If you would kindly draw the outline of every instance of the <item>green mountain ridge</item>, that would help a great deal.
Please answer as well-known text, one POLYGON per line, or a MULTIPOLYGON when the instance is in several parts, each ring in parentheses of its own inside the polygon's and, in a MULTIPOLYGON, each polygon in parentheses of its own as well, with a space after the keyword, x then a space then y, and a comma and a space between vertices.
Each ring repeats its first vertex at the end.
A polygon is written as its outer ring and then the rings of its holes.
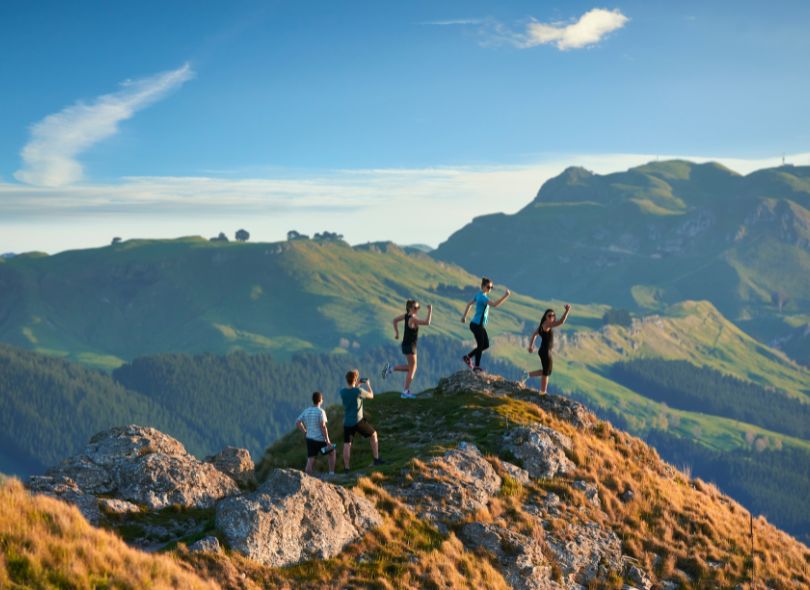
POLYGON ((553 292, 557 298, 596 301, 633 309, 654 308, 688 299, 710 300, 726 315, 765 341, 778 343, 778 338, 789 334, 796 317, 805 322, 810 308, 810 197, 810 167, 786 166, 740 175, 716 163, 696 164, 685 161, 654 162, 621 172, 599 176, 581 168, 570 168, 546 182, 531 203, 513 215, 495 214, 477 218, 448 238, 431 256, 464 266, 473 272, 497 272, 496 279, 537 298, 553 292))

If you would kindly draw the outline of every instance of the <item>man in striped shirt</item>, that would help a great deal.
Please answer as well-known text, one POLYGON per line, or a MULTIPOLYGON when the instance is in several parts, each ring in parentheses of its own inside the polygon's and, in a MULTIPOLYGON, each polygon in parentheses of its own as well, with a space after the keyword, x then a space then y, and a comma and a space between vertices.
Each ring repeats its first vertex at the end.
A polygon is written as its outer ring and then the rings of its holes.
POLYGON ((308 475, 312 475, 315 461, 319 453, 324 454, 328 451, 329 475, 334 477, 336 458, 335 447, 331 444, 327 427, 327 415, 322 408, 323 396, 321 392, 316 391, 312 395, 313 406, 307 408, 297 417, 296 427, 306 435, 307 455, 307 461, 305 471, 308 475), (331 447, 330 451, 321 450, 331 447))

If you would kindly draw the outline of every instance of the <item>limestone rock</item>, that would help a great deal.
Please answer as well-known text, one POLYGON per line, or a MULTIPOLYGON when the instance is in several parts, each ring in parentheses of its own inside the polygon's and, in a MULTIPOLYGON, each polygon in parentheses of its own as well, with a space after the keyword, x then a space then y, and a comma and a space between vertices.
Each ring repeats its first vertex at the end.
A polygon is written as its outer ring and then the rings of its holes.
POLYGON ((215 466, 218 470, 232 478, 240 488, 248 488, 256 485, 255 466, 248 450, 243 448, 238 448, 228 446, 216 455, 205 460, 215 466))
POLYGON ((561 588, 552 578, 552 569, 542 552, 542 543, 537 540, 497 525, 474 522, 463 526, 460 535, 466 546, 473 549, 484 549, 494 557, 507 582, 514 590, 548 590, 561 588))
POLYGON ((636 565, 631 565, 628 569, 627 576, 632 583, 640 590, 651 590, 653 584, 647 573, 636 565))
POLYGON ((519 483, 524 484, 528 484, 530 480, 529 472, 518 466, 506 461, 501 461, 501 465, 508 475, 514 479, 519 483))
POLYGON ((369 529, 380 524, 383 520, 371 502, 341 487, 326 483, 296 470, 286 469, 274 469, 259 489, 254 492, 224 499, 216 505, 216 525, 231 548, 260 563, 274 567, 286 566, 310 559, 328 559, 339 553, 346 545, 356 540, 369 529))
POLYGON ((580 429, 592 429, 596 424, 598 419, 582 404, 558 395, 540 395, 535 391, 527 389, 517 382, 484 372, 475 372, 467 370, 463 370, 440 380, 436 389, 437 393, 454 394, 472 391, 488 393, 495 395, 507 395, 535 403, 544 410, 555 415, 560 418, 569 422, 580 429))
POLYGON ((222 551, 220 543, 217 537, 209 535, 195 542, 188 546, 189 551, 194 552, 213 552, 218 553, 222 551))
POLYGON ((458 447, 428 461, 424 472, 416 474, 414 480, 408 485, 394 491, 414 507, 421 516, 436 522, 461 522, 467 514, 486 507, 491 497, 500 491, 502 481, 492 466, 484 457, 475 445, 463 442, 458 447))
POLYGON ((104 513, 109 514, 122 515, 140 512, 140 508, 136 505, 125 500, 110 498, 100 498, 98 502, 100 508, 104 513))
POLYGON ((547 545, 557 564, 562 570, 566 580, 584 585, 596 579, 605 579, 610 572, 621 572, 623 568, 620 540, 613 531, 600 527, 596 522, 569 524, 562 534, 546 536, 547 545))
POLYGON ((154 510, 172 506, 208 508, 222 497, 239 492, 234 481, 210 464, 201 462, 187 452, 180 442, 154 429, 132 425, 113 429, 96 434, 81 454, 69 458, 47 472, 52 477, 67 477, 73 480, 83 493, 110 495, 143 505, 154 510))
POLYGON ((597 507, 600 507, 600 501, 598 493, 598 489, 596 485, 592 483, 581 480, 577 480, 573 482, 572 487, 583 492, 588 502, 597 507))
POLYGON ((564 475, 573 471, 575 467, 565 454, 566 450, 571 450, 572 442, 570 438, 548 427, 536 423, 528 426, 512 429, 504 437, 504 442, 508 450, 523 462, 524 467, 532 478, 551 478, 557 475, 564 475))
POLYGON ((31 476, 28 480, 26 485, 31 492, 47 495, 67 502, 76 506, 88 522, 94 525, 98 525, 101 519, 98 499, 93 495, 84 493, 71 478, 64 476, 31 476))
POLYGON ((624 491, 620 496, 620 500, 624 503, 629 503, 635 498, 635 494, 631 487, 627 487, 624 491))

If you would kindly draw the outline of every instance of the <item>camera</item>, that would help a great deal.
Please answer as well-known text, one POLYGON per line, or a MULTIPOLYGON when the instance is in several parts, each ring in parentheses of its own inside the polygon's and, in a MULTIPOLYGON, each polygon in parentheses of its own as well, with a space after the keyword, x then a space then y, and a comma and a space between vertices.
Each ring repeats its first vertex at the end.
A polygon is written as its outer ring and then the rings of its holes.
POLYGON ((364 384, 368 382, 368 378, 366 377, 360 377, 359 382, 360 384, 364 384))

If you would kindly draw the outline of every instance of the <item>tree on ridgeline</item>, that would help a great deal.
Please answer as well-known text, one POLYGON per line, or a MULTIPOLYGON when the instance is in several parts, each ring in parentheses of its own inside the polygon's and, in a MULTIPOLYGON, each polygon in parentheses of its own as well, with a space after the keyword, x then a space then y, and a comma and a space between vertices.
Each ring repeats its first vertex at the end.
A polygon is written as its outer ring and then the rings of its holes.
POLYGON ((249 232, 243 229, 239 229, 235 234, 235 238, 237 241, 244 242, 248 241, 250 236, 249 232))

